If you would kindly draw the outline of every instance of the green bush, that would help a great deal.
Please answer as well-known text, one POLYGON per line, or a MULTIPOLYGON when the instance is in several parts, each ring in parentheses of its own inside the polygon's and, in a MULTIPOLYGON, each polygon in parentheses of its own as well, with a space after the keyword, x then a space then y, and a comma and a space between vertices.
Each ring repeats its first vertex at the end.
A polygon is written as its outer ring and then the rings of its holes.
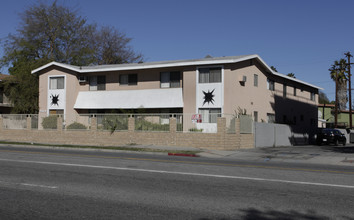
POLYGON ((118 130, 128 130, 128 116, 123 115, 114 116, 116 115, 106 115, 108 116, 104 116, 101 123, 102 123, 102 129, 105 130, 109 130, 113 131, 118 130))
POLYGON ((204 129, 190 128, 189 131, 192 132, 202 132, 203 130, 204 129))
POLYGON ((86 129, 88 128, 84 125, 80 123, 76 122, 73 123, 67 126, 67 129, 86 129))
POLYGON ((169 131, 170 124, 159 124, 150 122, 143 119, 141 120, 135 120, 135 130, 144 131, 169 131))
POLYGON ((50 115, 50 116, 43 118, 42 124, 41 122, 43 128, 46 129, 57 129, 57 115, 50 115))
POLYGON ((177 131, 183 131, 183 124, 181 123, 177 123, 177 131))

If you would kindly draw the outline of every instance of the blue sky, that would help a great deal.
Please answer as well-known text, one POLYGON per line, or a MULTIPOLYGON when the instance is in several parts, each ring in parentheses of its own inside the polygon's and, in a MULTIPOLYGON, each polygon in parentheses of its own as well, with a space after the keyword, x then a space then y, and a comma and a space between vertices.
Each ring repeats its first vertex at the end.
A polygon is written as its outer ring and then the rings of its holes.
MULTIPOLYGON (((123 0, 58 0, 59 3, 77 9, 80 14, 91 22, 113 26, 133 39, 131 45, 135 50, 143 54, 146 62, 156 61, 202 58, 208 55, 215 57, 254 54, 259 54, 267 64, 275 66, 280 73, 294 73, 297 78, 321 87, 332 101, 334 97, 334 84, 329 75, 329 69, 333 61, 344 57, 344 53, 350 51, 354 55, 354 0, 298 0, 294 1, 286 0, 187 0, 123 0)), ((23 11, 30 5, 36 3, 36 0, 0 0, 0 38, 2 39, 10 33, 14 33, 19 24, 18 14, 23 11)), ((0 69, 5 74, 7 69, 0 69)), ((0 46, 0 56, 3 50, 0 46)))

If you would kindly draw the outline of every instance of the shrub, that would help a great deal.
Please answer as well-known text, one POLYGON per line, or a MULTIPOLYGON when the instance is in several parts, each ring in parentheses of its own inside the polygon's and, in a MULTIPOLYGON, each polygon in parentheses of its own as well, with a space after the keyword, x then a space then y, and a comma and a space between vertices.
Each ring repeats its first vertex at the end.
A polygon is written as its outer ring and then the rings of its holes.
POLYGON ((189 131, 192 132, 202 132, 203 130, 204 129, 190 128, 189 131))
POLYGON ((116 115, 118 116, 112 115, 106 115, 108 116, 104 116, 101 123, 102 123, 102 129, 105 130, 111 130, 111 132, 115 131, 116 130, 128 130, 128 116, 124 115, 116 115))
POLYGON ((41 123, 44 129, 57 129, 57 115, 50 115, 50 116, 43 118, 43 119, 42 123, 41 123))
POLYGON ((141 120, 135 120, 135 130, 146 131, 169 131, 170 124, 159 124, 150 122, 143 119, 139 119, 141 120))
POLYGON ((73 123, 67 126, 67 129, 86 129, 88 128, 84 125, 80 123, 76 122, 73 123))

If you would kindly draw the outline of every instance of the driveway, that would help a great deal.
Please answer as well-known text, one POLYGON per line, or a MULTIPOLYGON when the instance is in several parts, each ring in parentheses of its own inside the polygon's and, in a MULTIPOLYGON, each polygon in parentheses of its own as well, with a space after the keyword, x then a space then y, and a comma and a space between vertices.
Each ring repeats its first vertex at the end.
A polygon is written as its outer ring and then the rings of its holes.
POLYGON ((322 145, 324 146, 310 145, 301 146, 279 147, 253 148, 251 149, 241 149, 233 151, 228 151, 206 150, 202 153, 200 153, 201 156, 212 157, 219 157, 232 158, 244 160, 255 161, 274 161, 308 163, 328 164, 337 165, 354 165, 354 145, 352 144, 345 146, 322 145))

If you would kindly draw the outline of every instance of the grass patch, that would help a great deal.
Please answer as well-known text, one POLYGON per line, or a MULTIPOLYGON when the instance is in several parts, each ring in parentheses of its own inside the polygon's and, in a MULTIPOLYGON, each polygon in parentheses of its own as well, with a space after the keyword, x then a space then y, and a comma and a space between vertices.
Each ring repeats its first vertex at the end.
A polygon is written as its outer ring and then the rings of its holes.
MULTIPOLYGON (((148 148, 131 147, 127 146, 96 146, 80 145, 76 145, 56 144, 48 144, 36 143, 20 142, 0 141, 0 144, 24 145, 39 146, 47 146, 56 147, 69 148, 90 149, 98 149, 119 150, 129 151, 142 152, 150 152, 171 153, 193 154, 199 153, 202 151, 177 150, 160 149, 148 148)), ((134 144, 130 144, 130 146, 136 145, 135 142, 134 144)))

